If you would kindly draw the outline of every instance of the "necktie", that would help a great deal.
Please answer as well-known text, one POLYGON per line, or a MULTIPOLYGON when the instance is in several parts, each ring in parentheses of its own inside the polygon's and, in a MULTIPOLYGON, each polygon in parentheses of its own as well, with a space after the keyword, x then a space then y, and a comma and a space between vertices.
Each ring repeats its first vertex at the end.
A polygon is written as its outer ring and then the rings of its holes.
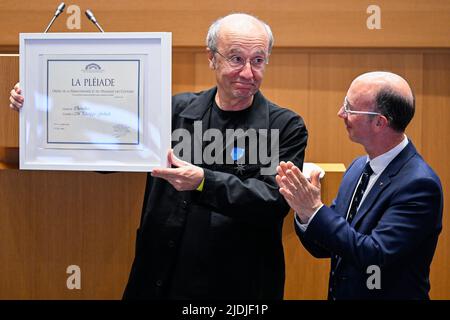
POLYGON ((356 191, 354 195, 353 200, 350 206, 350 209, 348 213, 347 218, 348 222, 351 223, 353 219, 357 212, 357 209, 360 203, 368 184, 370 176, 372 175, 373 171, 371 167, 370 166, 370 162, 367 162, 363 170, 360 181, 356 189, 356 191))

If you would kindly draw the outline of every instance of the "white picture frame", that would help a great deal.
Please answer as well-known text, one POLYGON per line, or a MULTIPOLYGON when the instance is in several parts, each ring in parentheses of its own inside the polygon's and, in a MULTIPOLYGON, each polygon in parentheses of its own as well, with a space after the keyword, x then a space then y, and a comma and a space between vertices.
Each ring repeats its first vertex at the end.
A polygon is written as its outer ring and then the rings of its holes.
POLYGON ((33 170, 125 171, 148 172, 157 167, 167 167, 167 152, 171 146, 171 33, 138 32, 128 33, 20 33, 20 81, 24 102, 20 115, 20 169, 33 170))

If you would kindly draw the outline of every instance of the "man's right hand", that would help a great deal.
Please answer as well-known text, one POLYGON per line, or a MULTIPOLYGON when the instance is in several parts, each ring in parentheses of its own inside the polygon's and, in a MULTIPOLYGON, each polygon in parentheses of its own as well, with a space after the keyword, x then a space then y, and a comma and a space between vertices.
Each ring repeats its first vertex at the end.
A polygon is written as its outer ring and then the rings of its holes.
POLYGON ((18 83, 16 83, 16 84, 10 93, 10 108, 15 110, 18 111, 22 108, 24 100, 23 96, 21 94, 22 92, 20 88, 20 84, 18 83))

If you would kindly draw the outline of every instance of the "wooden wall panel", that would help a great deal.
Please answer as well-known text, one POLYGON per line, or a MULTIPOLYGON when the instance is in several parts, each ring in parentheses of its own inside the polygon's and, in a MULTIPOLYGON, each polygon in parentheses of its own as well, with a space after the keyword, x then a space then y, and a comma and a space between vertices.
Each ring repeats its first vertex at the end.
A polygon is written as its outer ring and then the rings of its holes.
POLYGON ((308 119, 308 124, 311 133, 308 154, 308 161, 325 162, 342 162, 348 165, 358 155, 366 154, 361 146, 350 141, 342 120, 337 115, 352 80, 357 76, 367 71, 386 70, 398 73, 408 79, 412 87, 418 91, 418 105, 416 119, 407 132, 412 138, 417 147, 421 148, 421 99, 420 92, 422 84, 422 58, 421 54, 397 53, 371 53, 354 51, 356 52, 328 53, 311 53, 310 68, 310 95, 308 108, 314 111, 308 119))
MULTIPOLYGON (((207 28, 217 18, 232 12, 248 12, 256 15, 273 25, 277 46, 288 47, 318 47, 450 47, 448 35, 450 31, 450 0, 398 0, 394 1, 378 0, 375 4, 381 8, 381 30, 368 30, 366 21, 370 15, 366 12, 371 2, 356 0, 343 0, 339 1, 327 0, 318 1, 308 0, 286 0, 275 2, 268 0, 230 0, 221 2, 208 0, 171 0, 167 1, 121 0, 78 0, 66 2, 67 6, 75 4, 83 11, 89 8, 94 12, 99 22, 106 31, 173 31, 175 46, 203 46, 207 28)), ((1 0, 0 5, 0 44, 6 48, 17 46, 19 32, 43 32, 53 14, 58 3, 52 0, 35 0, 24 3, 11 0, 1 0)), ((66 23, 69 15, 65 13, 56 20, 51 32, 69 32, 66 23)), ((81 29, 74 31, 91 32, 98 30, 81 12, 81 29)))
POLYGON ((424 72, 423 89, 424 101, 423 124, 423 137, 422 154, 426 160, 433 168, 439 176, 443 185, 444 193, 444 201, 443 230, 439 240, 436 254, 432 265, 431 280, 432 285, 431 296, 436 299, 450 299, 450 218, 449 214, 450 202, 450 168, 449 164, 450 160, 450 85, 450 53, 445 54, 426 54, 424 57, 424 72))
POLYGON ((135 232, 138 224, 145 183, 145 174, 128 173, 106 174, 79 172, 64 172, 0 170, 0 292, 0 299, 115 299, 120 298, 127 280, 134 252, 135 232), (66 286, 66 268, 70 265, 78 265, 81 269, 81 290, 68 290, 66 286))
POLYGON ((18 114, 15 112, 11 112, 9 105, 9 99, 10 91, 18 80, 19 78, 19 59, 17 55, 0 55, 0 147, 17 147, 18 145, 19 134, 18 125, 18 114))
POLYGON ((178 50, 172 53, 172 93, 174 94, 183 92, 194 91, 195 75, 195 51, 186 49, 187 50, 178 50))
POLYGON ((291 300, 304 299, 311 300, 320 299, 322 300, 327 298, 328 278, 330 267, 330 259, 317 259, 310 255, 302 245, 296 234, 294 227, 294 213, 291 211, 285 219, 283 230, 283 242, 285 255, 286 273, 284 300, 291 300))
POLYGON ((196 92, 205 90, 210 88, 216 85, 215 75, 214 70, 209 68, 209 63, 207 55, 205 49, 199 49, 195 54, 195 74, 194 91, 196 92))
MULTIPOLYGON (((126 280, 133 255, 135 229, 138 224, 144 188, 145 174, 118 174, 104 175, 82 172, 35 172, 0 169, 0 276, 0 298, 56 298, 61 299, 84 298, 120 298, 126 280), (82 269, 82 291, 70 291, 65 288, 66 266, 78 263, 82 269)), ((293 109, 304 117, 310 134, 306 157, 307 161, 348 163, 356 156, 365 153, 360 146, 349 141, 342 121, 336 115, 352 79, 359 74, 370 70, 387 69, 404 75, 415 89, 417 101, 417 113, 408 132, 416 145, 440 176, 444 187, 446 203, 445 208, 449 207, 450 191, 450 173, 448 167, 450 152, 448 145, 450 112, 450 53, 445 50, 412 49, 404 50, 380 49, 376 50, 356 49, 318 49, 287 48, 275 49, 268 66, 262 88, 264 94, 276 103, 293 109)), ((287 266, 286 299, 326 298, 328 261, 314 259, 302 248, 294 233, 291 214, 285 222, 284 237, 287 266)), ((215 84, 214 72, 210 70, 204 48, 177 48, 173 51, 173 93, 203 90, 215 84)), ((18 75, 18 59, 14 57, 0 57, 0 137, 0 162, 7 158, 17 163, 18 115, 7 107, 7 96, 18 75)), ((444 213, 444 228, 432 268, 432 298, 450 299, 450 258, 448 217, 444 213)), ((327 194, 325 203, 329 203, 334 195, 327 194)), ((0 168, 9 167, 1 163, 0 168)))
MULTIPOLYGON (((286 272, 285 291, 284 298, 287 300, 306 299, 310 300, 317 299, 326 299, 328 287, 328 276, 330 268, 330 259, 317 259, 311 256, 302 245, 296 234, 294 227, 294 214, 291 209, 290 213, 285 219, 283 230, 283 241, 286 264, 286 272)), ((322 200, 326 203, 331 203, 337 191, 345 169, 344 165, 327 165, 319 164, 326 172, 325 178, 321 180, 322 186, 322 200)))
POLYGON ((264 78, 261 89, 264 95, 270 100, 282 107, 292 109, 303 117, 308 127, 309 113, 308 103, 309 93, 309 54, 302 52, 295 52, 294 50, 286 52, 275 50, 269 61, 264 78))

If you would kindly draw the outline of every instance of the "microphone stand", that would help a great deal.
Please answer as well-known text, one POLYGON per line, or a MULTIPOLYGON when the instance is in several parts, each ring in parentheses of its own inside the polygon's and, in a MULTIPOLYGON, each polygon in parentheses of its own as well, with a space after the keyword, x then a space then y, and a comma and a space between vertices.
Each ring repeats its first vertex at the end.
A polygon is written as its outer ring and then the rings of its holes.
POLYGON ((53 17, 44 32, 45 33, 47 33, 50 28, 56 19, 63 11, 65 7, 65 3, 63 1, 57 8, 55 13, 53 17))
POLYGON ((94 15, 91 10, 87 9, 85 12, 86 15, 89 20, 92 21, 101 32, 104 33, 104 31, 99 24, 96 19, 94 15))

